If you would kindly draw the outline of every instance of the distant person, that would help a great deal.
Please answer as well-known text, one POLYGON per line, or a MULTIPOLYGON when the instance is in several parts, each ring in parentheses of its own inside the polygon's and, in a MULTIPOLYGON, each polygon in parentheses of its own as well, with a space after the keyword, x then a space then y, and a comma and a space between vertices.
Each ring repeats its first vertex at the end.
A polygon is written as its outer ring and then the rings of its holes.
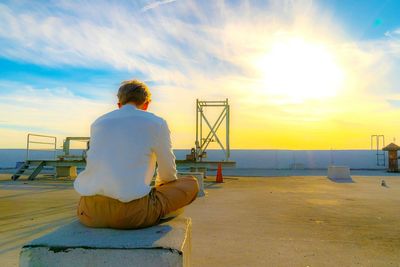
POLYGON ((151 95, 147 86, 142 82, 135 80, 122 82, 118 92, 118 109, 100 117, 91 126, 91 133, 90 148, 87 153, 87 165, 74 182, 74 188, 81 196, 77 211, 80 222, 90 227, 103 227, 123 229, 131 229, 151 226, 156 224, 163 218, 174 216, 181 208, 191 203, 196 197, 199 189, 196 178, 189 176, 178 179, 175 161, 170 138, 170 132, 165 120, 151 113, 146 111, 151 101, 151 95), (155 187, 150 186, 156 167, 156 161, 158 166, 158 174, 155 180, 155 187))

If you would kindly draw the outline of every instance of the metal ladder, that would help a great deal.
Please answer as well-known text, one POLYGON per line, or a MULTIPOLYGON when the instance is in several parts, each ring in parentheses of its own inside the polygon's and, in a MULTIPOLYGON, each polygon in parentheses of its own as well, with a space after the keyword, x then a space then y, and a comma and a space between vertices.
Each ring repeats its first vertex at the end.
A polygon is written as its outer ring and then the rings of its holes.
POLYGON ((11 179, 15 181, 16 180, 21 176, 25 174, 29 174, 28 180, 34 180, 39 173, 40 173, 43 168, 46 162, 42 161, 37 165, 33 167, 35 168, 30 168, 30 166, 29 162, 24 162, 17 170, 11 178, 11 179))
POLYGON ((386 154, 382 149, 385 145, 385 136, 383 135, 371 135, 371 150, 374 150, 375 147, 376 151, 376 165, 381 167, 385 167, 386 165, 386 154))

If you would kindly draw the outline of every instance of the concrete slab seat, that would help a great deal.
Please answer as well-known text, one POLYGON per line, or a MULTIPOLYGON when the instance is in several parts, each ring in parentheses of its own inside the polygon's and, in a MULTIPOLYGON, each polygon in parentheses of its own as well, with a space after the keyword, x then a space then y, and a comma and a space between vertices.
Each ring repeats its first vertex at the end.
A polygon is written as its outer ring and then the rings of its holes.
POLYGON ((109 266, 190 266, 191 242, 191 218, 178 217, 171 220, 149 228, 133 230, 124 230, 88 228, 76 221, 58 229, 23 246, 20 255, 20 266, 24 267, 28 266, 32 267, 41 266, 41 267, 52 266, 62 267, 67 266, 77 267, 84 266, 94 266, 98 267, 109 266))
POLYGON ((344 183, 353 182, 353 181, 350 175, 350 168, 347 166, 334 166, 330 165, 332 166, 328 166, 328 178, 333 181, 336 182, 340 182, 344 183))

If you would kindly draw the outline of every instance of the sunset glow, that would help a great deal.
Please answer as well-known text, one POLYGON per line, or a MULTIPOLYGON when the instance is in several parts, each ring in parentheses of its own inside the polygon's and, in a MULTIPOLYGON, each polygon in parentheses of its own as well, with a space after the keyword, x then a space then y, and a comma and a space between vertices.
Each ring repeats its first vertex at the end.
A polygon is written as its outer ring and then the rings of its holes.
POLYGON ((300 38, 285 38, 282 40, 278 40, 273 43, 270 49, 262 59, 257 64, 264 79, 264 89, 269 95, 295 101, 301 101, 309 99, 320 99, 336 96, 343 87, 344 79, 344 72, 336 61, 333 52, 329 51, 323 44, 308 42, 300 38))

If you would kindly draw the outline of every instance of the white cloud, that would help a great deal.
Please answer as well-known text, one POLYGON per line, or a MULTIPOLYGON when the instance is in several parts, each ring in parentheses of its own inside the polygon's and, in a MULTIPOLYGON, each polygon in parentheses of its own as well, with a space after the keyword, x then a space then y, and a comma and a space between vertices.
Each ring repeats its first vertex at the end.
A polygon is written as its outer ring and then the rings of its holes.
MULTIPOLYGON (((276 39, 283 35, 299 35, 309 41, 323 44, 333 51, 339 62, 346 69, 348 86, 341 97, 343 102, 349 104, 354 96, 361 96, 368 104, 357 103, 353 105, 360 111, 369 106, 369 112, 390 108, 384 101, 396 93, 392 85, 399 82, 394 70, 398 64, 395 58, 400 55, 399 29, 387 33, 388 38, 360 43, 354 42, 328 12, 311 1, 283 1, 277 0, 255 7, 251 1, 244 1, 236 5, 231 5, 221 1, 208 2, 194 1, 168 1, 113 3, 99 1, 91 2, 73 2, 69 1, 53 2, 47 6, 28 5, 0 5, 0 56, 55 67, 83 66, 90 68, 109 68, 142 73, 145 80, 155 81, 153 111, 165 115, 175 131, 189 133, 184 137, 180 134, 179 146, 188 147, 192 140, 189 129, 193 129, 194 104, 195 98, 230 98, 235 110, 234 114, 238 126, 244 122, 251 127, 262 127, 257 124, 260 119, 269 120, 270 124, 287 121, 320 120, 320 115, 337 113, 336 101, 322 101, 302 110, 297 103, 267 96, 262 91, 260 80, 254 61, 267 53, 276 39), (173 105, 174 113, 169 112, 173 105)), ((92 101, 75 95, 66 88, 41 89, 33 88, 16 89, 13 94, 0 95, 0 118, 10 123, 35 127, 40 126, 67 134, 84 134, 91 120, 111 106, 111 102, 92 101), (17 105, 9 104, 15 100, 17 105)))
POLYGON ((400 41, 400 28, 396 29, 392 31, 388 31, 385 33, 385 37, 386 36, 390 38, 392 38, 398 41, 400 41))
POLYGON ((162 1, 155 1, 148 4, 141 9, 142 12, 146 12, 146 11, 159 7, 159 6, 175 2, 177 0, 164 0, 162 1))
POLYGON ((54 135, 55 134, 60 137, 80 135, 78 136, 87 136, 89 133, 89 126, 94 119, 103 113, 113 109, 111 103, 90 100, 76 96, 66 88, 40 89, 30 87, 18 86, 13 89, 10 93, 4 93, 0 94, 0 116, 1 120, 0 127, 2 136, 18 132, 19 140, 1 139, 0 144, 1 147, 10 147, 11 144, 19 143, 20 147, 24 142, 25 138, 20 138, 21 135, 25 136, 29 132, 54 135))

